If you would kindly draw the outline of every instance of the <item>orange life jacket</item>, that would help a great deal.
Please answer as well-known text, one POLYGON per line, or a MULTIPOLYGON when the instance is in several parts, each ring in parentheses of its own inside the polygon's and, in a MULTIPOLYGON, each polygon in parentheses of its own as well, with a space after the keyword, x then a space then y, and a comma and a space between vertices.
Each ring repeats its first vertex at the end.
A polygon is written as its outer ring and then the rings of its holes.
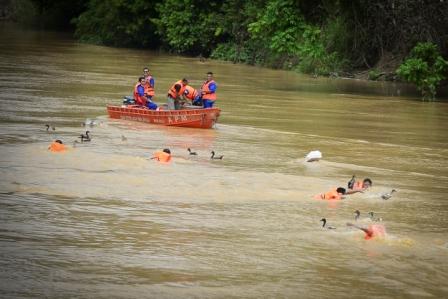
POLYGON ((146 106, 146 99, 138 94, 138 86, 142 85, 140 83, 140 82, 135 85, 133 95, 134 95, 134 99, 136 103, 137 104, 142 106, 146 106))
POLYGON ((363 189, 363 182, 361 181, 356 181, 353 186, 353 190, 358 190, 363 189))
POLYGON ((199 93, 198 92, 196 89, 188 85, 185 88, 184 94, 186 98, 192 101, 197 97, 199 93))
POLYGON ((62 152, 66 150, 66 148, 64 144, 59 143, 55 141, 51 143, 48 149, 53 152, 62 152))
POLYGON ((155 152, 153 158, 155 158, 155 160, 162 162, 169 162, 171 159, 171 154, 166 153, 162 151, 157 151, 159 152, 155 152))
POLYGON ((334 189, 330 191, 322 194, 315 195, 314 197, 315 199, 330 200, 341 200, 342 198, 341 194, 340 194, 335 190, 337 189, 334 189))
POLYGON ((184 93, 186 86, 187 85, 183 85, 182 80, 180 80, 178 81, 172 85, 173 86, 169 89, 168 94, 172 99, 176 99, 184 93), (181 88, 178 93, 175 88, 175 84, 176 86, 178 83, 181 87, 181 88))
POLYGON ((151 77, 153 76, 149 75, 145 78, 146 82, 144 87, 145 89, 145 94, 146 94, 152 97, 155 95, 155 91, 153 86, 150 85, 150 80, 153 78, 151 77))
POLYGON ((367 240, 371 239, 375 237, 384 238, 386 234, 386 231, 384 226, 380 224, 372 224, 374 225, 369 225, 368 229, 367 227, 368 232, 365 232, 365 236, 364 239, 367 240))
POLYGON ((214 80, 210 80, 212 81, 205 81, 202 86, 201 88, 202 92, 202 99, 207 100, 215 101, 216 99, 216 93, 214 92, 212 93, 209 88, 209 86, 211 83, 215 83, 216 84, 214 80))

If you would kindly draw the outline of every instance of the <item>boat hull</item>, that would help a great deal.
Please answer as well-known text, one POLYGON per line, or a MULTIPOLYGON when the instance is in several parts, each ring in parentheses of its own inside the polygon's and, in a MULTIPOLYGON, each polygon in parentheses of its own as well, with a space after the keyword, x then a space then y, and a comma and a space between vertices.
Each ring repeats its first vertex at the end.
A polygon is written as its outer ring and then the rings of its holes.
POLYGON ((107 110, 110 118, 136 121, 169 126, 197 128, 203 128, 205 129, 212 128, 217 121, 221 110, 218 108, 194 109, 166 110, 156 111, 129 105, 127 106, 120 106, 108 105, 107 110))

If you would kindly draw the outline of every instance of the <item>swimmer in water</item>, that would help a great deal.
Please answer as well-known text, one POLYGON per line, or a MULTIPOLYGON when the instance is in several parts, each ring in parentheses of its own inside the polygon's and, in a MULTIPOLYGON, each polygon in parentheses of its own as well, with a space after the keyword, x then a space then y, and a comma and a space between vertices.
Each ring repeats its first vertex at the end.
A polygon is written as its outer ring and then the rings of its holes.
POLYGON ((347 194, 346 193, 346 189, 342 187, 339 187, 335 189, 325 193, 315 195, 314 197, 315 199, 330 200, 340 200, 344 198, 343 195, 347 194))
POLYGON ((365 240, 369 240, 373 238, 384 238, 386 234, 386 231, 384 226, 380 224, 373 224, 368 226, 367 228, 356 225, 351 223, 347 223, 347 226, 356 228, 363 231, 365 234, 364 238, 365 240))
POLYGON ((365 191, 373 185, 372 181, 370 178, 366 178, 362 181, 355 181, 355 176, 353 175, 351 180, 348 183, 348 189, 346 193, 347 195, 352 194, 359 192, 363 193, 365 191))
POLYGON ((154 153, 153 157, 150 158, 160 162, 170 162, 171 158, 171 153, 170 149, 166 148, 162 150, 164 151, 159 151, 154 153))
POLYGON ((56 141, 52 142, 48 148, 48 150, 49 150, 53 152, 62 152, 66 151, 66 147, 65 146, 61 140, 54 140, 56 141))

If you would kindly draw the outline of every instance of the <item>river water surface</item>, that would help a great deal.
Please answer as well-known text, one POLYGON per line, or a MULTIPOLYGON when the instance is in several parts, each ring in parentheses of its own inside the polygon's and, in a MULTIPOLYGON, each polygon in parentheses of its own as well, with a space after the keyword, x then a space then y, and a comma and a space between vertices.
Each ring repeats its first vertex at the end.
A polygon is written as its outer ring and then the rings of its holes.
POLYGON ((20 31, 2 24, 0 31, 0 298, 375 298, 448 297, 448 279, 448 106, 447 102, 421 102, 412 89, 398 84, 336 79, 312 78, 291 72, 172 56, 146 51, 110 48, 77 43, 68 36, 60 33, 20 31), (105 108, 107 104, 121 104, 122 96, 130 94, 143 66, 148 66, 156 80, 156 101, 163 102, 170 84, 186 76, 194 87, 199 87, 207 71, 213 71, 218 85, 218 106, 223 110, 219 122, 212 130, 174 128, 109 119, 105 108), (353 174, 373 179, 373 187, 365 193, 352 195, 339 202, 314 201, 313 195, 347 183, 353 174), (368 225, 367 212, 372 211, 382 219, 388 233, 385 239, 365 241, 361 231, 346 227, 356 209, 361 211, 360 225, 368 225), (153 152, 167 147, 173 152, 173 163, 161 165, 149 159, 153 152), (86 130, 80 124, 94 118, 98 124, 89 128, 93 141, 72 147, 73 141, 86 130), (53 154, 46 149, 53 139, 61 139, 71 147, 67 153, 53 154), (324 159, 316 163, 306 163, 303 158, 310 150, 321 150, 324 159), (380 195, 393 189, 399 190, 389 201, 381 200, 380 195), (337 230, 324 230, 319 221, 323 216, 337 230), (210 160, 211 150, 225 156, 223 160, 210 160), (187 155, 190 146, 199 156, 187 155), (46 123, 56 126, 54 130, 46 131, 46 123))

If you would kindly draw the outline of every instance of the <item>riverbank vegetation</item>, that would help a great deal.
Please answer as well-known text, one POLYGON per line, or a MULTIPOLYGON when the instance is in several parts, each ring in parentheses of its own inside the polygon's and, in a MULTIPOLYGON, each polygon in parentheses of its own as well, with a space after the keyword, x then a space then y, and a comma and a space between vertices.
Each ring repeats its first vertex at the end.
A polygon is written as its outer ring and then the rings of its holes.
MULTIPOLYGON (((399 0, 370 1, 366 0, 312 0, 226 0, 222 1, 174 0, 147 1, 143 0, 78 0, 74 1, 10 0, 9 3, 23 3, 32 4, 40 17, 46 20, 53 19, 53 23, 73 28, 77 39, 84 42, 114 46, 160 49, 180 54, 207 57, 241 63, 293 70, 314 75, 335 76, 352 76, 356 74, 375 80, 395 80, 399 77, 414 83, 427 95, 446 77, 446 69, 440 67, 438 75, 431 78, 415 79, 411 73, 411 65, 417 66, 414 59, 396 70, 410 54, 411 60, 416 54, 412 50, 419 42, 430 43, 442 60, 448 58, 448 0, 417 0, 413 1, 399 0), (61 15, 65 17, 66 23, 60 21, 61 15), (426 85, 425 80, 433 82, 426 85)), ((420 77, 429 76, 432 70, 429 66, 427 71, 418 73, 420 77)))
POLYGON ((448 62, 441 57, 435 44, 427 43, 418 43, 412 50, 409 56, 400 66, 397 71, 397 74, 402 78, 409 82, 415 84, 422 94, 423 99, 434 100, 436 93, 436 89, 440 82, 445 79, 448 71, 448 62))

